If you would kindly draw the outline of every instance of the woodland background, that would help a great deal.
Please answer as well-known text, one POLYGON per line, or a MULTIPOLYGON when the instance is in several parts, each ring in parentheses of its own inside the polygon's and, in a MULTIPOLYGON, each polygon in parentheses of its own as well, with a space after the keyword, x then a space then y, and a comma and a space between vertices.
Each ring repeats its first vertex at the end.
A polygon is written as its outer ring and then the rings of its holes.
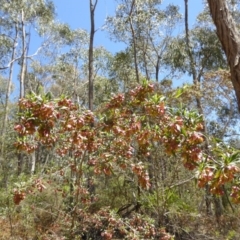
MULTIPOLYGON (((239 111, 236 88, 232 83, 233 74, 227 50, 223 48, 210 14, 207 2, 203 1, 203 9, 196 18, 194 25, 189 24, 188 0, 182 1, 184 14, 180 13, 179 5, 158 0, 117 0, 115 13, 106 17, 104 25, 98 30, 95 15, 101 0, 89 0, 90 32, 80 28, 73 29, 59 19, 53 2, 46 0, 0 0, 0 193, 0 239, 193 239, 239 239, 240 166, 239 111), (112 52, 106 47, 93 44, 99 31, 104 33, 107 39, 121 45, 122 50, 112 52)), ((225 0, 226 6, 238 30, 240 21, 240 2, 236 0, 225 0)))

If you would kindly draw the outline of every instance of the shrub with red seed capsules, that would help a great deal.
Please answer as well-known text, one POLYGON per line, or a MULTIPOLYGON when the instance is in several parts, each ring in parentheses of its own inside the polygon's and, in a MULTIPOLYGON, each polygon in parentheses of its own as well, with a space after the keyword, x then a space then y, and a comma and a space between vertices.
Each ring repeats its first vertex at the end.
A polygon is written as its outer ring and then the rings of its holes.
MULTIPOLYGON (((15 146, 17 150, 32 153, 40 146, 44 146, 51 150, 61 158, 72 155, 76 160, 75 164, 66 161, 66 166, 72 173, 81 177, 84 170, 83 165, 91 167, 94 174, 102 174, 110 176, 120 169, 135 174, 136 184, 147 190, 151 185, 151 180, 147 171, 149 163, 145 160, 154 154, 154 145, 162 147, 168 155, 181 157, 183 166, 190 171, 199 170, 198 179, 198 186, 203 187, 208 184, 213 194, 222 194, 224 184, 234 184, 240 172, 236 164, 240 155, 229 148, 223 149, 219 147, 205 149, 206 137, 203 133, 204 127, 202 117, 193 111, 167 107, 164 97, 154 92, 154 85, 147 82, 143 84, 125 94, 121 93, 116 95, 94 113, 90 111, 81 109, 70 99, 62 97, 61 99, 51 100, 43 96, 31 96, 19 100, 20 118, 14 129, 18 134, 18 140, 15 146)), ((231 196, 238 203, 238 195, 233 188, 231 196)))

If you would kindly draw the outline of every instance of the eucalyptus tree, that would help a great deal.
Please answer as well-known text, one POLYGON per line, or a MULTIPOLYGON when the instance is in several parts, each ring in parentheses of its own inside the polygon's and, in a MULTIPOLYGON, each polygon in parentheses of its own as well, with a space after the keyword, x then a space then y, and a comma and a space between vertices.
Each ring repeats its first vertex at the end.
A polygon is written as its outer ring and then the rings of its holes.
POLYGON ((93 73, 93 60, 94 62, 93 56, 94 38, 96 30, 95 29, 95 12, 98 1, 99 0, 89 0, 90 12, 90 22, 91 26, 90 29, 89 48, 89 57, 88 62, 89 60, 88 70, 89 68, 89 73, 88 79, 89 77, 89 81, 88 99, 89 108, 92 112, 93 108, 93 91, 94 87, 93 80, 94 82, 93 73))
POLYGON ((8 24, 6 29, 2 25, 3 30, 3 34, 10 37, 9 35, 12 31, 16 31, 15 36, 18 34, 17 42, 14 43, 18 45, 18 56, 13 59, 10 59, 8 66, 14 61, 19 60, 20 68, 19 80, 20 82, 20 97, 24 97, 24 77, 26 72, 28 53, 31 37, 31 32, 32 28, 38 29, 42 24, 47 24, 48 22, 53 20, 54 14, 54 4, 50 1, 45 1, 41 0, 37 1, 30 0, 4 1, 2 0, 1 7, 1 14, 3 19, 7 19, 8 24))
POLYGON ((116 16, 111 17, 107 17, 106 22, 106 24, 107 28, 114 40, 126 43, 128 47, 129 46, 133 47, 133 52, 135 69, 135 73, 137 82, 139 82, 139 73, 137 57, 137 46, 136 30, 134 26, 135 25, 136 17, 135 17, 138 7, 138 1, 134 0, 129 1, 125 0, 121 0, 116 10, 116 16))
POLYGON ((138 83, 140 79, 140 73, 144 74, 147 79, 154 79, 159 82, 159 71, 163 64, 164 53, 167 51, 168 43, 172 35, 177 24, 180 22, 181 18, 178 7, 172 4, 169 5, 164 9, 161 4, 162 1, 144 1, 140 0, 134 1, 119 0, 115 16, 108 17, 106 21, 106 27, 109 32, 112 39, 120 42, 124 42, 128 48, 133 50, 131 52, 133 56, 135 71, 135 75, 138 83))
POLYGON ((51 88, 54 86, 62 90, 58 94, 64 94, 72 97, 74 101, 79 102, 81 97, 80 89, 84 85, 86 89, 87 87, 85 83, 87 78, 87 76, 83 70, 83 66, 88 60, 88 53, 89 35, 86 31, 82 29, 78 29, 74 30, 66 28, 64 32, 61 30, 64 30, 60 28, 60 36, 56 37, 60 40, 54 43, 59 47, 55 46, 56 50, 56 54, 51 54, 51 52, 54 46, 50 48, 50 56, 54 56, 51 60, 51 65, 53 66, 52 75, 52 85, 50 84, 51 88))
MULTIPOLYGON (((201 97, 201 83, 206 72, 211 71, 218 70, 219 68, 226 69, 227 65, 226 59, 222 50, 221 45, 214 30, 213 25, 208 17, 207 12, 199 13, 201 14, 197 17, 197 21, 195 25, 192 29, 189 29, 188 22, 188 14, 186 9, 185 34, 178 35, 170 41, 169 48, 165 56, 165 63, 170 67, 172 71, 184 74, 191 76, 193 85, 194 85, 194 90, 197 96, 201 97)), ((203 110, 200 101, 202 99, 195 99, 194 107, 197 107, 199 112, 203 114, 203 110)))
MULTIPOLYGON (((42 85, 45 91, 50 91, 53 96, 56 97, 63 95, 69 96, 73 101, 86 108, 88 107, 88 100, 89 64, 89 41, 90 35, 85 29, 72 29, 69 25, 62 23, 53 23, 42 31, 45 43, 45 47, 41 49, 38 56, 30 63, 29 71, 32 76, 28 75, 29 83, 28 87, 30 91, 36 92, 36 86, 42 85)), ((109 84, 106 80, 109 76, 109 68, 111 64, 112 54, 100 45, 93 48, 93 56, 92 77, 94 80, 93 88, 96 93, 94 97, 94 101, 93 107, 95 108, 100 101, 101 97, 99 91, 95 91, 95 88, 104 92, 107 96, 110 90, 109 84), (94 102, 97 98, 97 103, 94 102)))
POLYGON ((168 50, 168 45, 173 35, 176 31, 176 27, 180 25, 182 21, 182 17, 179 11, 179 7, 170 3, 166 8, 162 9, 158 2, 154 1, 146 1, 143 6, 141 10, 138 11, 137 22, 137 30, 136 32, 137 40, 138 57, 141 68, 147 79, 154 79, 157 83, 159 80, 160 69, 164 67, 164 58, 165 54, 168 50))
MULTIPOLYGON (((7 89, 4 107, 4 118, 1 133, 2 140, 1 149, 2 155, 4 150, 4 146, 5 130, 7 126, 8 113, 9 109, 9 100, 12 87, 13 77, 13 71, 16 64, 14 63, 18 63, 19 67, 15 68, 19 72, 18 74, 20 90, 19 95, 20 98, 24 96, 25 92, 24 88, 27 69, 27 61, 30 57, 28 54, 31 38, 32 29, 39 29, 41 25, 46 24, 54 19, 54 6, 52 2, 40 0, 36 1, 30 0, 25 0, 7 1, 1 0, 0 3, 0 29, 1 27, 0 40, 2 44, 0 52, 4 54, 0 56, 0 70, 2 70, 2 74, 8 78, 7 89)), ((38 51, 33 55, 37 54, 38 51)))
MULTIPOLYGON (((6 139, 6 132, 8 123, 9 107, 9 100, 13 79, 14 76, 18 75, 20 88, 19 98, 24 97, 26 90, 26 78, 28 70, 28 59, 30 59, 37 54, 40 48, 36 50, 35 54, 29 55, 28 53, 31 41, 31 35, 35 29, 38 33, 42 24, 45 25, 53 20, 54 16, 54 7, 52 2, 39 0, 40 1, 1 1, 1 10, 0 8, 1 19, 6 20, 2 26, 1 24, 2 35, 6 38, 11 39, 12 43, 11 48, 9 52, 9 56, 1 69, 5 70, 4 75, 8 77, 8 84, 5 101, 4 110, 4 118, 2 132, 1 152, 3 157, 6 157, 6 149, 5 145, 6 139), (17 72, 13 73, 14 67, 17 72), (19 66, 15 66, 17 62, 19 66)), ((23 158, 22 154, 18 154, 18 173, 21 173, 22 169, 23 158)), ((33 153, 32 158, 32 166, 35 166, 35 159, 33 153)), ((7 169, 5 165, 3 163, 4 169, 7 169)))

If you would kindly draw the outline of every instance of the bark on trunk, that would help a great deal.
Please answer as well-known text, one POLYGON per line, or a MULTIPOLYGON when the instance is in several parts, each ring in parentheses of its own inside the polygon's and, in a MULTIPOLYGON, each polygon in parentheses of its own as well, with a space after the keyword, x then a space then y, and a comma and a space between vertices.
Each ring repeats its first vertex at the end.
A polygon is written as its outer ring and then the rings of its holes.
POLYGON ((240 34, 236 26, 236 24, 228 9, 228 6, 226 0, 208 0, 211 15, 215 25, 217 34, 227 58, 230 69, 231 75, 231 79, 235 92, 237 99, 238 109, 240 112, 240 34))

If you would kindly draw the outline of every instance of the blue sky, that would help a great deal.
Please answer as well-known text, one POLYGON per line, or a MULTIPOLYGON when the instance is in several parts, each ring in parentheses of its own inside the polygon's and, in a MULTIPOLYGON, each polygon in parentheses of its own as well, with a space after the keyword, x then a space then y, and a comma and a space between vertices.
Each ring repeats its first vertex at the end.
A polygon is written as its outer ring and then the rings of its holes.
MULTIPOLYGON (((57 17, 56 18, 59 22, 66 23, 70 25, 72 29, 80 28, 89 31, 90 25, 89 0, 53 0, 56 8, 57 17)), ((102 27, 108 15, 114 15, 115 9, 117 5, 116 0, 99 0, 96 10, 96 14, 95 19, 96 29, 102 27)), ((111 42, 107 33, 100 30, 96 32, 95 37, 94 46, 103 46, 109 51, 113 53, 123 50, 125 48, 125 44, 119 43, 111 42)), ((191 28, 195 22, 196 16, 202 11, 203 7, 202 0, 189 0, 189 24, 191 28)), ((184 16, 184 0, 163 0, 163 6, 172 3, 180 6, 180 11, 184 16)), ((36 52, 41 42, 35 33, 32 33, 37 37, 31 43, 30 51, 29 53, 30 55, 36 52)), ((19 84, 17 81, 16 87, 14 92, 19 92, 19 84)), ((190 78, 188 76, 184 76, 185 80, 190 78)), ((181 80, 177 82, 181 85, 181 80)), ((17 75, 13 78, 17 79, 17 75)))
MULTIPOLYGON (((57 18, 60 22, 64 22, 69 24, 73 29, 80 28, 84 29, 89 30, 90 25, 89 6, 89 0, 54 0, 55 6, 56 6, 57 18)), ((96 21, 96 28, 100 28, 103 26, 105 19, 108 15, 113 15, 117 4, 115 0, 98 0, 98 4, 96 10, 95 23, 96 21)), ((106 33, 101 31, 97 31, 95 38, 95 46, 103 46, 112 52, 117 52, 123 48, 123 44, 114 43, 110 41, 106 33)), ((194 23, 197 15, 203 8, 202 0, 189 0, 189 20, 190 28, 194 23)), ((172 3, 180 6, 180 10, 183 15, 184 13, 184 0, 163 0, 163 5, 167 5, 170 3, 172 3)))

